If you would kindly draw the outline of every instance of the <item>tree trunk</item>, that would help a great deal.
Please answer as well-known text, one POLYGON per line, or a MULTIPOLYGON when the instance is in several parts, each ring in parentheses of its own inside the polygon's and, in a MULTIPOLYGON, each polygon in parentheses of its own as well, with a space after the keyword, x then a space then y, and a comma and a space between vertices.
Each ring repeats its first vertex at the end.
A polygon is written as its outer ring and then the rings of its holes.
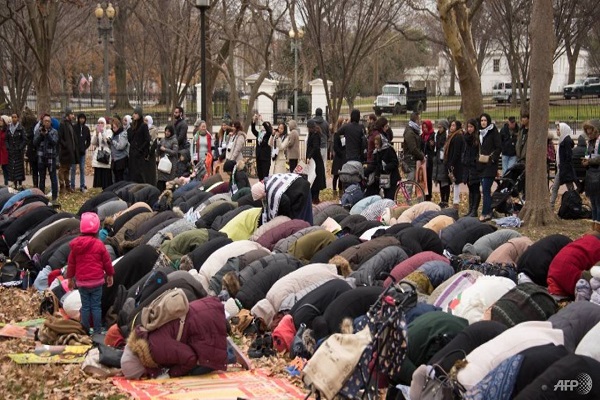
POLYGON ((566 48, 566 52, 568 63, 569 68, 568 73, 568 84, 574 83, 576 78, 576 70, 577 62, 580 51, 581 46, 582 45, 578 44, 572 49, 569 47, 566 48))
POLYGON ((127 21, 131 12, 127 7, 121 6, 114 20, 114 24, 113 29, 115 41, 114 42, 114 48, 116 49, 114 61, 114 68, 116 88, 116 100, 113 109, 118 110, 130 110, 133 108, 129 101, 127 87, 127 69, 124 52, 127 32, 127 21))
POLYGON ((37 87, 36 86, 37 102, 37 114, 40 115, 51 112, 51 94, 49 82, 48 73, 43 73, 43 71, 40 71, 40 75, 37 87))
POLYGON ((526 172, 527 170, 526 189, 527 200, 520 214, 521 219, 529 226, 542 226, 557 222, 556 218, 549 205, 546 163, 546 154, 549 120, 549 103, 550 87, 553 74, 553 57, 556 39, 553 29, 553 7, 552 0, 536 0, 533 4, 533 13, 537 18, 532 18, 530 27, 532 47, 531 66, 531 109, 536 111, 530 114, 530 127, 527 145, 526 172))
POLYGON ((458 75, 459 84, 461 91, 461 108, 465 117, 470 118, 480 115, 483 111, 483 100, 481 92, 481 83, 480 76, 477 70, 477 53, 475 49, 471 31, 470 11, 464 0, 460 1, 444 0, 437 0, 437 5, 446 42, 450 50, 458 75))

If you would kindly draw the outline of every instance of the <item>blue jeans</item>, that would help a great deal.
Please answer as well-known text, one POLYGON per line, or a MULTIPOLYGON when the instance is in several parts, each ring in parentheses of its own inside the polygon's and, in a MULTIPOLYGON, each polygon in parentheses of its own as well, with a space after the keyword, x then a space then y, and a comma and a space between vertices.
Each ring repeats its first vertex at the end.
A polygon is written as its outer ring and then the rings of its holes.
POLYGON ((81 299, 81 324, 86 332, 89 332, 90 326, 90 314, 93 321, 94 332, 97 333, 101 332, 102 328, 102 311, 101 306, 102 290, 102 286, 91 288, 79 288, 79 291, 81 299))
POLYGON ((491 188, 494 182, 494 178, 481 178, 482 192, 483 200, 482 215, 487 216, 492 214, 491 206, 492 200, 491 192, 491 188))
POLYGON ((596 222, 600 222, 600 195, 596 195, 598 196, 589 197, 590 203, 591 203, 592 215, 592 220, 596 222))
POLYGON ((502 159, 502 174, 504 175, 508 169, 510 169, 517 161, 517 156, 504 156, 503 154, 502 159))
POLYGON ((52 197, 53 200, 56 200, 58 196, 58 182, 56 164, 52 162, 52 165, 49 165, 45 162, 38 163, 39 175, 39 189, 46 194, 45 190, 45 186, 46 172, 48 172, 50 176, 52 197))
MULTIPOLYGON (((83 189, 85 186, 85 154, 80 157, 78 165, 79 165, 80 177, 80 189, 83 189)), ((70 177, 70 184, 72 189, 75 189, 75 185, 76 173, 77 164, 72 164, 71 166, 70 177)))

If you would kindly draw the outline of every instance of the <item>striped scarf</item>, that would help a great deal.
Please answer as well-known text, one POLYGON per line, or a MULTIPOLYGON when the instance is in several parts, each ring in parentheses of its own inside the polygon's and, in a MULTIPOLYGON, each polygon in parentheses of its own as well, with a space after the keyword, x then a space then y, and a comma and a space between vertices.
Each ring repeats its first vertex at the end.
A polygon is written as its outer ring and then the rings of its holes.
POLYGON ((263 223, 270 221, 278 215, 278 211, 281 198, 284 193, 291 185, 295 180, 300 178, 300 175, 287 173, 285 174, 275 174, 265 178, 266 206, 263 212, 263 223))

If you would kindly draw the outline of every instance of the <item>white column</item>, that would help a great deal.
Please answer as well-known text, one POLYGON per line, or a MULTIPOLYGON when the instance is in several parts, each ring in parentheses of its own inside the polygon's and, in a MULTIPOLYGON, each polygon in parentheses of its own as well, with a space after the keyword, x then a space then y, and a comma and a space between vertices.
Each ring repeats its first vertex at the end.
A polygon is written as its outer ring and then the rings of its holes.
MULTIPOLYGON (((321 108, 323 110, 324 114, 327 113, 327 100, 325 90, 325 86, 322 79, 316 79, 308 83, 311 87, 311 114, 314 114, 314 112, 317 108, 321 108)), ((327 80, 328 88, 331 91, 332 82, 327 80)))
POLYGON ((199 83, 195 85, 196 89, 196 107, 197 119, 201 114, 201 107, 200 109, 201 101, 201 83, 199 83))
MULTIPOLYGON (((264 95, 257 96, 255 103, 255 108, 258 112, 258 114, 262 115, 264 121, 273 121, 273 112, 274 104, 272 99, 264 95)), ((267 94, 272 97, 276 91, 279 82, 275 80, 268 79, 264 79, 264 80, 259 88, 258 92, 267 94)))

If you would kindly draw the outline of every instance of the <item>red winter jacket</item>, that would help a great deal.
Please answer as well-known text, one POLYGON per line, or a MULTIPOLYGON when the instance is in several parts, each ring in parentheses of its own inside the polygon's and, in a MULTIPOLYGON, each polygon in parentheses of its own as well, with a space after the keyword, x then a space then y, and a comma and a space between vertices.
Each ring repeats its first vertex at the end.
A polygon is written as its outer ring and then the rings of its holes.
POLYGON ((70 246, 71 250, 68 259, 67 279, 75 277, 78 287, 91 288, 104 285, 104 275, 114 276, 115 272, 110 257, 103 242, 94 236, 86 235, 81 235, 71 241, 70 246))
POLYGON ((9 161, 8 157, 8 153, 6 141, 6 130, 2 129, 1 131, 0 129, 0 165, 7 165, 9 161))
POLYGON ((193 301, 189 305, 189 310, 186 317, 181 340, 177 341, 180 323, 179 319, 172 321, 149 333, 147 338, 152 358, 158 366, 170 368, 169 373, 171 377, 184 376, 196 366, 208 367, 217 370, 225 371, 227 366, 227 333, 224 306, 217 297, 207 297, 193 301))
POLYGON ((586 235, 574 241, 562 248, 552 261, 549 267, 547 281, 549 294, 564 296, 573 296, 575 291, 576 283, 580 279, 582 271, 588 270, 600 261, 600 237, 594 234, 590 235, 586 235))

